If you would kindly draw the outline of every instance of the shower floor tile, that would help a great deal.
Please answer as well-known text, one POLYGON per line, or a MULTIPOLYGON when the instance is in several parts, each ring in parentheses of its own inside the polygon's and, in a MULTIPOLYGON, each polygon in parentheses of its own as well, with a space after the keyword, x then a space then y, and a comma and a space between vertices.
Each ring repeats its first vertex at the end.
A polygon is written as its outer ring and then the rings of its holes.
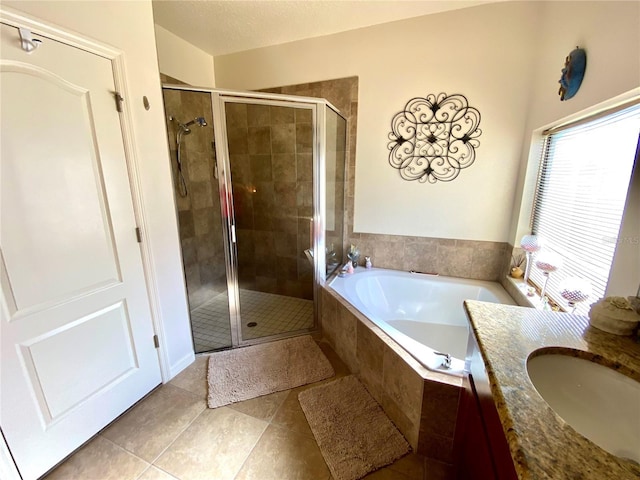
MULTIPOLYGON (((239 290, 242 321, 242 336, 244 340, 252 339, 305 329, 313 327, 313 302, 309 300, 243 289, 239 290), (248 327, 252 323, 256 323, 254 327, 248 327)), ((231 332, 228 308, 228 298, 226 292, 218 295, 191 311, 191 322, 196 353, 218 349, 231 346, 231 332)))

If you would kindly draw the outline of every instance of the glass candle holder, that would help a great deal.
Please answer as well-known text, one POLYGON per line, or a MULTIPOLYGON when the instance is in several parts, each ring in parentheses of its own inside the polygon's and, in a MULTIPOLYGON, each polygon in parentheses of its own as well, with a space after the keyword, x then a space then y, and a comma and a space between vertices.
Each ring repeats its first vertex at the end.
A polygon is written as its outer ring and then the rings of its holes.
POLYGON ((542 245, 541 239, 536 235, 526 235, 522 237, 520 244, 521 248, 525 251, 526 259, 526 264, 524 276, 523 281, 523 287, 527 292, 528 288, 528 283, 532 261, 533 254, 541 249, 542 245))
POLYGON ((542 271, 545 278, 541 294, 541 300, 544 302, 549 275, 553 272, 562 267, 562 257, 554 252, 549 250, 545 250, 538 255, 535 263, 536 267, 542 271))
POLYGON ((569 277, 562 281, 559 287, 560 289, 560 295, 567 301, 570 308, 571 309, 569 313, 574 313, 576 309, 576 304, 584 301, 588 299, 592 292, 592 287, 589 281, 576 277, 569 277))

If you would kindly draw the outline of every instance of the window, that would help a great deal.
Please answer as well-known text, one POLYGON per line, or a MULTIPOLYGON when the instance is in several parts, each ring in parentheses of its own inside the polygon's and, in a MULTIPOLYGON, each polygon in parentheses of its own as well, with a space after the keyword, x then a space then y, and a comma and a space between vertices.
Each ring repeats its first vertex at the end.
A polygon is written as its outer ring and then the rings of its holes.
MULTIPOLYGON (((561 282, 568 277, 584 278, 592 284, 592 294, 588 300, 578 305, 576 313, 586 314, 591 303, 604 296, 616 246, 630 178, 639 149, 640 115, 640 103, 593 117, 545 132, 544 143, 532 217, 532 231, 543 239, 545 248, 553 251, 562 257, 564 266, 550 275, 547 287, 547 295, 561 306, 567 307, 567 303, 559 294, 561 282)), ((532 268, 530 279, 541 287, 545 278, 540 270, 532 268)))

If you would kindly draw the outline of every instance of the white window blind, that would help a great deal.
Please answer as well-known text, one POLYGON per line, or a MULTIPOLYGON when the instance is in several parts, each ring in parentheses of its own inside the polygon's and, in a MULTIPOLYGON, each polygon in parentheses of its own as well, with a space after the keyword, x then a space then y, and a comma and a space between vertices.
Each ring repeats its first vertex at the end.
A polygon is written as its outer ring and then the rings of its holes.
MULTIPOLYGON (((567 309, 567 303, 559 294, 561 282, 568 277, 584 278, 591 283, 593 291, 590 299, 578 305, 576 313, 586 314, 591 303, 604 296, 615 249, 617 244, 619 231, 630 179, 639 148, 640 116, 640 105, 636 104, 612 113, 557 129, 546 134, 532 216, 532 231, 543 239, 545 248, 553 251, 563 258, 563 267, 551 274, 547 286, 547 295, 560 305, 567 309)), ((541 288, 545 279, 541 271, 533 266, 530 279, 541 288)))

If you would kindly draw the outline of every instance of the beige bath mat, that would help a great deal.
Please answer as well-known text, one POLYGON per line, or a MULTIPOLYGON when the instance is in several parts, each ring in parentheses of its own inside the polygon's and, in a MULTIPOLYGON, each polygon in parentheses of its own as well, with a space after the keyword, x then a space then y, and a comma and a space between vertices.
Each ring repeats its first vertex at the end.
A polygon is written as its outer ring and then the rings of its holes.
POLYGON ((392 463, 410 451, 410 446, 376 402, 355 376, 347 376, 333 382, 309 389, 300 393, 298 399, 325 460, 335 480, 356 480, 375 470, 392 463))
POLYGON ((208 384, 209 388, 208 401, 209 408, 214 408, 319 381, 335 375, 333 368, 313 339, 309 336, 301 336, 269 343, 214 353, 210 356, 208 368, 208 384))

